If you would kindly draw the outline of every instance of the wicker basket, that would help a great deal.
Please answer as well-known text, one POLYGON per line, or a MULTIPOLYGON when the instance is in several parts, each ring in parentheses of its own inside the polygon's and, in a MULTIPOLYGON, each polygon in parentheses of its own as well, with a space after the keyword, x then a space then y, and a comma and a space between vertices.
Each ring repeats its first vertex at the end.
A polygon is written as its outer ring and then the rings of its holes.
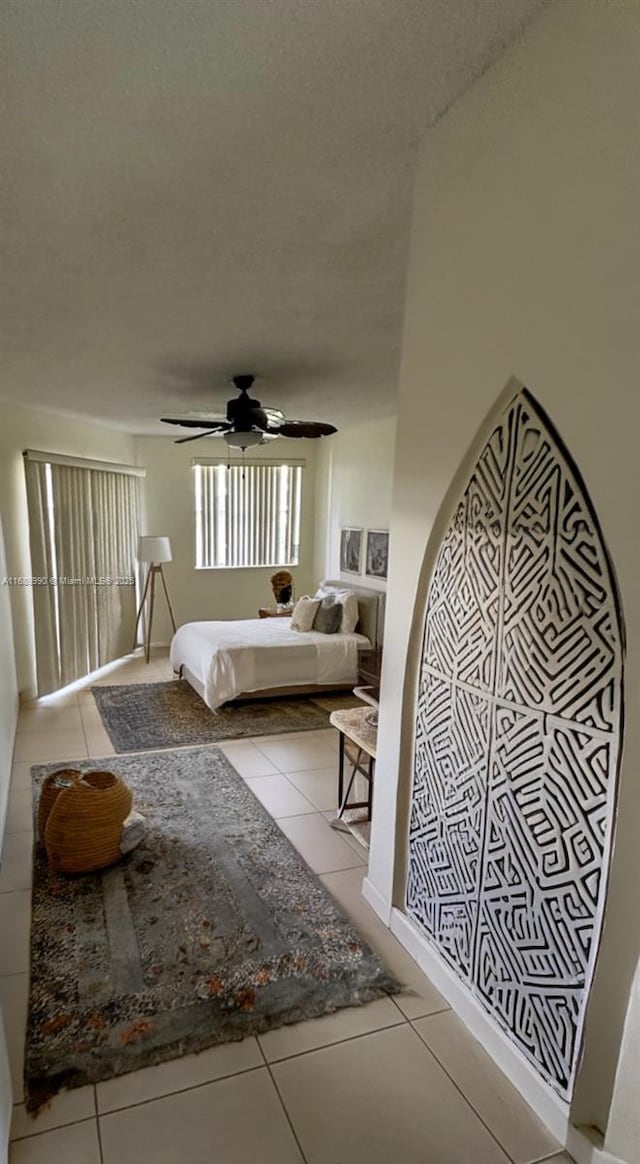
POLYGON ((64 768, 48 775, 43 782, 38 805, 38 833, 40 844, 45 845, 45 829, 48 817, 59 794, 70 787, 73 783, 81 777, 82 773, 78 769, 64 768))
POLYGON ((84 873, 110 865, 119 859, 121 854, 119 845, 123 822, 130 812, 133 799, 131 791, 116 774, 106 771, 92 771, 83 774, 66 789, 60 790, 49 813, 45 828, 45 844, 50 865, 57 873, 84 873))

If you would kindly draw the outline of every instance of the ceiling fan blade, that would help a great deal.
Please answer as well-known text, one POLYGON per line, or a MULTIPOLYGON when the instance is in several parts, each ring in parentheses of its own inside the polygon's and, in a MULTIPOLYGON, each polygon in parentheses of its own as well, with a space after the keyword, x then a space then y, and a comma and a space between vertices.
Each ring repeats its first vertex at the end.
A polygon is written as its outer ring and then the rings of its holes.
POLYGON ((221 418, 205 418, 201 419, 183 418, 179 419, 173 418, 161 418, 162 422, 189 428, 211 428, 211 431, 227 431, 230 426, 229 422, 221 418))
POLYGON ((280 409, 269 407, 265 407, 260 410, 264 413, 266 420, 265 428, 267 424, 271 428, 279 427, 285 420, 285 415, 280 409))
POLYGON ((218 435, 221 431, 217 428, 207 431, 197 433, 187 437, 179 438, 173 442, 177 444, 185 443, 204 437, 212 435, 218 435))
POLYGON ((251 428, 264 431, 277 427, 285 420, 284 413, 280 410, 268 407, 263 407, 257 402, 253 402, 250 407, 234 408, 229 407, 228 412, 233 427, 238 431, 247 431, 251 428))
POLYGON ((322 422, 285 420, 279 427, 279 433, 283 436, 293 438, 309 438, 313 439, 332 434, 337 432, 337 428, 330 424, 322 422))

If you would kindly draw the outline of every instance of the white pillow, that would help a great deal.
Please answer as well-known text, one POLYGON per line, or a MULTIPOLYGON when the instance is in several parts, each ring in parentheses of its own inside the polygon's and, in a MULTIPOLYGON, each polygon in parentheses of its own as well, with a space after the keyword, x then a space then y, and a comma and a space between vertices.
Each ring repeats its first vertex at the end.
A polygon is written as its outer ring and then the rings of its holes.
POLYGON ((343 609, 343 615, 341 627, 341 633, 354 633, 358 622, 359 616, 358 600, 356 594, 352 592, 348 592, 342 601, 343 609))
POLYGON ((307 632, 311 631, 316 613, 320 606, 321 599, 302 596, 297 601, 293 609, 290 626, 292 630, 303 632, 307 632))
POLYGON ((321 599, 330 595, 342 606, 343 610, 340 628, 340 633, 353 633, 358 622, 359 614, 357 595, 346 588, 342 589, 338 588, 320 586, 316 592, 315 599, 321 599))

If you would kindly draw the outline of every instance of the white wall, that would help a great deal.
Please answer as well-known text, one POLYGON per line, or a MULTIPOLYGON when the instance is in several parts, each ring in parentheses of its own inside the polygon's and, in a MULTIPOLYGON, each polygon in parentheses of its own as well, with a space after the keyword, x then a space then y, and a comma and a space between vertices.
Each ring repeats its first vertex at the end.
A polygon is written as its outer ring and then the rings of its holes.
POLYGON ((18 712, 18 696, 9 588, 2 584, 7 572, 2 519, 0 515, 0 855, 1 855, 11 774, 13 750, 18 712))
MULTIPOLYGON (((537 395, 582 471, 615 564, 627 628, 626 703, 628 710, 620 783, 619 812, 602 947, 589 1006, 583 1061, 571 1113, 575 1122, 598 1126, 630 1162, 640 1137, 640 1109, 637 1101, 624 1129, 609 1122, 609 1109, 631 984, 640 951, 640 919, 636 900, 640 874, 640 780, 640 721, 635 713, 640 696, 640 543, 638 539, 640 396, 638 388, 640 273, 640 157, 638 125, 640 102, 640 5, 626 0, 598 3, 554 3, 535 20, 525 38, 452 107, 424 141, 417 176, 401 377, 377 779, 368 893, 382 913, 402 903, 407 804, 411 776, 415 686, 428 575, 422 568, 427 542, 446 515, 446 493, 483 420, 512 373, 537 395)), ((640 1039, 638 1007, 628 1012, 627 1038, 640 1039)), ((627 1057, 634 1095, 640 1095, 638 1063, 627 1057)))
POLYGON ((606 1142, 607 1148, 613 1155, 631 1161, 633 1157, 633 1151, 638 1151, 638 1105, 640 1098, 639 1081, 640 1077, 640 962, 639 960, 630 996, 623 1039, 614 1089, 608 1130, 606 1142))
POLYGON ((362 573, 357 584, 376 589, 386 589, 386 582, 365 576, 366 529, 388 530, 390 526, 396 420, 394 416, 365 422, 355 427, 342 430, 323 443, 319 452, 316 482, 316 577, 344 578, 345 582, 356 580, 353 574, 340 574, 340 528, 345 527, 363 528, 362 573))
MULTIPOLYGON (((18 692, 16 676, 9 589, 1 583, 7 573, 2 522, 0 517, 0 853, 1 857, 12 763, 12 759, 18 711, 18 692)), ((2 1016, 0 1011, 0 1159, 4 1159, 9 1136, 12 1102, 10 1074, 2 1016)))
MULTIPOLYGON (((3 521, 8 575, 12 577, 29 577, 31 573, 25 479, 22 454, 24 449, 33 448, 56 453, 122 463, 135 463, 133 438, 121 432, 91 423, 77 421, 31 409, 0 404, 0 517, 3 521)), ((27 587, 11 587, 11 604, 13 615, 14 640, 19 691, 32 696, 35 688, 33 616, 31 590, 27 587)))
POLYGON ((2 1015, 0 1010, 0 1164, 6 1164, 8 1157, 8 1149, 12 1111, 12 1097, 11 1076, 2 1015))
MULTIPOLYGON (((206 458, 224 456, 225 446, 218 440, 203 440, 198 450, 193 444, 175 445, 169 437, 140 437, 136 439, 137 463, 146 467, 147 474, 143 491, 144 501, 143 533, 167 535, 171 538, 173 561, 163 567, 177 625, 197 619, 229 619, 257 617, 257 607, 274 605, 269 579, 274 572, 274 567, 195 570, 194 490, 192 460, 200 454, 206 458)), ((300 565, 293 568, 295 595, 301 595, 315 586, 313 567, 316 441, 279 441, 251 451, 251 457, 285 461, 289 458, 305 460, 300 565)), ((169 642, 172 633, 164 597, 160 597, 154 617, 152 631, 154 642, 169 642)), ((240 454, 231 453, 232 463, 240 462, 240 454)))

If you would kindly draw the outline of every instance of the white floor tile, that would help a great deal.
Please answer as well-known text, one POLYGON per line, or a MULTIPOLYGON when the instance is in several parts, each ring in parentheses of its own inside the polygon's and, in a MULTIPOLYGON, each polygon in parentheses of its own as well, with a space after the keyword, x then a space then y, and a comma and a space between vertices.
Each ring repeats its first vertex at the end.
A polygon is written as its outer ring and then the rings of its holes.
POLYGON ((62 731, 76 731, 81 728, 80 709, 76 701, 70 704, 59 706, 41 705, 35 708, 22 709, 19 716, 18 729, 19 734, 39 732, 62 731))
POLYGON ((0 975, 11 975, 29 972, 29 953, 31 898, 30 889, 12 892, 0 893, 0 933, 2 937, 0 944, 0 975))
POLYGON ((243 778, 247 779, 277 774, 277 767, 250 741, 228 741, 220 745, 222 751, 235 769, 243 778))
POLYGON ((90 708, 97 710, 97 708, 94 697, 90 689, 88 688, 79 690, 77 696, 77 701, 81 711, 90 708))
POLYGON ((101 715, 91 696, 91 703, 87 702, 83 702, 80 706, 80 711, 81 723, 86 735, 87 730, 101 729, 105 730, 101 715))
POLYGON ((429 1048, 515 1164, 531 1164, 557 1150, 559 1145, 530 1109, 519 1094, 452 1011, 417 1020, 413 1026, 429 1048))
POLYGON ((281 774, 276 774, 246 780, 247 785, 265 807, 274 819, 282 817, 310 814, 316 811, 314 805, 295 788, 289 781, 287 777, 281 774))
POLYGON ((6 823, 6 833, 23 832, 29 832, 33 827, 33 795, 30 787, 21 787, 11 785, 8 803, 6 823))
POLYGON ((11 789, 27 789, 31 790, 32 786, 31 771, 31 762, 14 762, 12 766, 11 789))
MULTIPOLYGON (((15 1104, 23 1099, 24 1083, 23 1078, 24 1050, 29 992, 29 977, 27 972, 0 976, 0 1006, 2 1013, 11 1073, 13 1100, 15 1104)), ((0 932, 3 932, 0 924, 0 932)))
POLYGON ((256 1040, 249 1038, 239 1042, 229 1043, 206 1050, 196 1055, 189 1055, 96 1084, 98 1111, 102 1114, 141 1103, 261 1066, 263 1061, 256 1040))
POLYGON ((321 812, 337 809, 337 762, 329 767, 305 771, 288 773, 287 777, 312 804, 321 812))
POLYGON ((314 740, 327 744, 331 748, 334 753, 338 753, 339 743, 339 734, 334 727, 330 727, 310 733, 314 740))
POLYGON ((70 1090, 61 1091, 34 1117, 27 1113, 25 1105, 21 1103, 14 1106, 11 1130, 12 1141, 92 1118, 96 1114, 94 1089, 92 1085, 70 1090))
POLYGON ((75 688, 73 691, 65 691, 40 698, 36 698, 30 699, 21 697, 21 710, 58 709, 65 708, 69 708, 77 706, 77 700, 78 692, 75 688))
POLYGON ((16 737, 14 760, 35 763, 41 762, 45 763, 86 757, 87 753, 84 733, 81 726, 74 729, 46 732, 39 731, 35 732, 19 733, 16 737))
POLYGON ((115 754, 114 748, 110 738, 103 726, 85 727, 85 733, 87 753, 89 758, 98 758, 102 756, 111 756, 115 754))
POLYGON ((10 1145, 9 1164, 101 1164, 101 1160, 96 1119, 92 1119, 17 1141, 10 1145))
POLYGON ((30 830, 7 834, 4 838, 0 855, 0 896, 5 893, 19 890, 30 889, 32 882, 32 861, 33 839, 30 830))
POLYGON ((423 1016, 449 1009, 449 1004, 425 978, 417 965, 409 956, 405 959, 406 950, 398 943, 399 949, 383 951, 382 949, 378 950, 385 963, 401 983, 407 987, 408 993, 394 996, 394 1001, 406 1018, 411 1021, 423 1016))
POLYGON ((268 1164, 304 1164, 272 1081, 266 1067, 135 1107, 100 1117, 103 1164, 140 1164, 148 1161, 154 1164, 268 1164))
POLYGON ((321 814, 316 813, 310 815, 282 818, 277 822, 279 826, 314 872, 319 874, 337 870, 349 869, 363 864, 363 859, 356 854, 337 832, 332 829, 321 814))
POLYGON ((267 1062, 275 1062, 367 1033, 402 1024, 405 1020, 391 1000, 385 997, 362 1006, 342 1009, 332 1014, 279 1028, 258 1037, 267 1062))
POLYGON ((337 745, 338 735, 334 728, 325 728, 295 732, 274 734, 252 737, 253 742, 258 745, 262 741, 270 743, 291 742, 297 740, 301 740, 313 743, 327 745, 335 751, 334 743, 337 745))
MULTIPOLYGON (((368 863, 369 855, 369 847, 345 826, 337 830, 345 841, 353 848, 355 852, 361 855, 363 860, 368 863)), ((322 814, 329 824, 337 820, 337 814, 335 808, 334 810, 322 814)), ((361 827, 365 830, 367 838, 370 836, 370 823, 363 820, 361 827)))
POLYGON ((376 1033, 273 1065, 273 1074, 308 1164, 334 1164, 335 1160, 351 1164, 389 1164, 390 1160, 408 1164, 450 1164, 509 1164, 506 1156, 432 1056, 408 1025, 376 1033))
POLYGON ((324 741, 317 741, 307 738, 290 739, 285 736, 278 741, 271 742, 267 739, 258 737, 256 742, 258 747, 277 768, 281 772, 286 773, 332 767, 336 762, 335 754, 330 746, 324 741))

